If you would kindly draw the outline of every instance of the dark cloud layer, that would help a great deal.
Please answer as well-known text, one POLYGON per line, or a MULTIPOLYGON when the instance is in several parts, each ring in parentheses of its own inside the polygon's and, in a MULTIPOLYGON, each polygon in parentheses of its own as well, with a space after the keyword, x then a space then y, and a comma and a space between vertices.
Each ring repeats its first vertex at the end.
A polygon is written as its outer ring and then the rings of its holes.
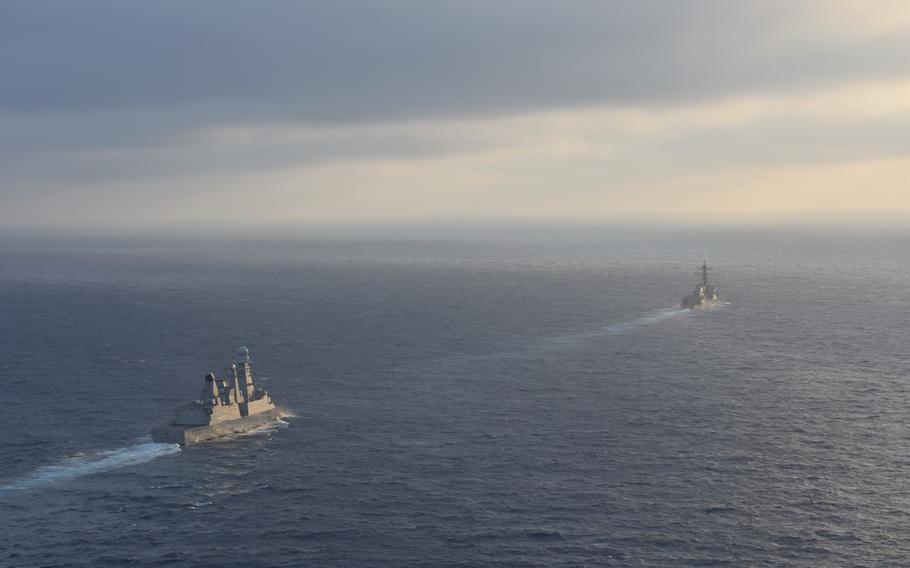
MULTIPOLYGON (((452 193, 474 184, 491 186, 539 166, 545 171, 529 180, 554 193, 573 185, 564 175, 590 173, 578 185, 620 187, 624 183, 727 168, 885 160, 907 155, 906 114, 893 105, 878 113, 807 112, 783 103, 758 117, 723 120, 710 117, 727 97, 811 98, 826 89, 857 100, 854 85, 881 82, 891 94, 910 74, 910 36, 906 17, 898 24, 848 20, 846 14, 875 15, 876 7, 854 6, 837 16, 845 0, 193 0, 0 0, 0 203, 0 223, 91 223, 169 214, 170 205, 186 198, 185 218, 209 215, 219 191, 257 197, 259 175, 287 187, 288 209, 337 193, 351 196, 350 213, 361 214, 358 190, 370 188, 374 180, 337 174, 306 181, 301 171, 394 162, 387 196, 409 207, 408 198, 396 194, 395 184, 432 185, 447 172, 412 173, 409 167, 432 157, 499 155, 503 162, 449 172, 470 174, 452 193), (581 124, 606 108, 643 124, 581 124), (509 145, 534 147, 529 158, 501 157, 509 145), (671 117, 686 110, 707 115, 680 127, 671 117), (550 110, 568 111, 575 119, 538 122, 550 110), (307 200, 288 198, 300 186, 307 186, 307 200)), ((324 211, 348 213, 348 202, 340 200, 324 211)), ((509 197, 528 190, 527 178, 520 178, 509 197)), ((832 103, 838 109, 870 104, 851 100, 832 103)), ((385 193, 373 205, 385 206, 385 193)))
POLYGON ((345 0, 247 2, 222 0, 139 2, 85 0, 76 2, 26 0, 0 3, 0 108, 7 113, 75 113, 137 108, 212 107, 195 115, 201 120, 217 121, 216 109, 228 107, 234 118, 295 118, 310 121, 351 121, 523 111, 536 108, 617 102, 662 104, 742 92, 811 86, 855 78, 891 76, 907 69, 906 37, 889 34, 845 40, 819 29, 810 14, 789 2, 704 1, 671 2, 490 0, 360 2, 345 0))

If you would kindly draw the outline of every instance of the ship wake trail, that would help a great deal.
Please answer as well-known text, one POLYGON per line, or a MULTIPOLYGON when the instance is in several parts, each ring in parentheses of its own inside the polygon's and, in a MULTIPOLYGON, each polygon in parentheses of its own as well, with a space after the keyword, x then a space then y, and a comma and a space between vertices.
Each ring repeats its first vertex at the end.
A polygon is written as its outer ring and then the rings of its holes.
MULTIPOLYGON (((604 340, 610 336, 630 334, 641 328, 651 326, 670 319, 690 313, 692 311, 675 307, 661 309, 649 312, 636 318, 617 322, 587 331, 539 337, 526 342, 516 349, 476 355, 464 354, 451 355, 432 360, 431 364, 434 369, 467 365, 483 361, 513 359, 517 360, 535 356, 543 352, 558 352, 577 349, 581 345, 604 340)), ((426 366, 401 367, 401 371, 426 374, 426 366)))
POLYGON ((616 322, 597 329, 585 332, 567 334, 548 338, 542 341, 550 347, 564 347, 588 340, 596 340, 613 335, 621 335, 632 333, 641 328, 657 324, 661 322, 687 313, 689 311, 679 308, 667 308, 650 312, 634 319, 616 322))
POLYGON ((665 320, 669 319, 687 312, 686 310, 679 308, 669 308, 651 312, 638 318, 624 322, 619 322, 609 325, 604 328, 604 332, 608 334, 622 334, 644 326, 653 325, 665 320))
POLYGON ((38 488, 60 482, 98 473, 147 462, 162 456, 176 453, 180 451, 179 445, 148 442, 141 442, 123 448, 67 458, 56 464, 41 467, 22 477, 0 486, 0 495, 22 490, 38 488))

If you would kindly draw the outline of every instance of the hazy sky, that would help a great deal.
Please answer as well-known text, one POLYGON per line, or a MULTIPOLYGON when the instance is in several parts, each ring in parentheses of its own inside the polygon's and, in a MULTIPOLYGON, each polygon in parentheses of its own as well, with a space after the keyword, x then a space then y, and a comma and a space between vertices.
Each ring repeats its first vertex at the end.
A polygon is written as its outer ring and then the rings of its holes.
POLYGON ((715 1, 504 0, 72 1, 0 1, 0 219, 2 226, 112 226, 166 223, 293 223, 304 220, 459 217, 579 217, 658 221, 762 222, 767 220, 910 219, 910 4, 907 0, 715 1))

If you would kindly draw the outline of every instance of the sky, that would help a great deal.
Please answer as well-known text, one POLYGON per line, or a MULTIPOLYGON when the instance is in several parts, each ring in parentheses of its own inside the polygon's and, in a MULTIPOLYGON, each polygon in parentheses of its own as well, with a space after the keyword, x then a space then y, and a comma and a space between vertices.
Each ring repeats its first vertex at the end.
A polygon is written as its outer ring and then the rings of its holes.
POLYGON ((910 225, 910 3, 905 0, 640 0, 362 0, 153 0, 6 0, 0 4, 0 227, 67 228, 173 226, 274 226, 313 222, 437 218, 580 219, 647 223, 886 222, 910 225))

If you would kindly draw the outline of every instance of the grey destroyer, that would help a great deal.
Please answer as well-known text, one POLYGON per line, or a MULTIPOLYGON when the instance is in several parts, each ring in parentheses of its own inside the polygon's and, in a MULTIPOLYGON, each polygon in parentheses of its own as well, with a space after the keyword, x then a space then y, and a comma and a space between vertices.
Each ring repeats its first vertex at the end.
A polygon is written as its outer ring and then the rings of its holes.
POLYGON ((212 371, 205 376, 200 399, 180 407, 175 412, 171 422, 152 431, 152 438, 154 442, 188 445, 252 430, 277 421, 282 415, 280 410, 273 402, 268 392, 254 385, 249 349, 240 347, 229 369, 231 380, 219 380, 212 371))
POLYGON ((705 308, 718 303, 719 300, 716 287, 710 284, 708 280, 708 273, 710 269, 707 265, 705 260, 699 272, 702 280, 696 286, 693 293, 683 298, 680 307, 684 309, 690 309, 705 308))

